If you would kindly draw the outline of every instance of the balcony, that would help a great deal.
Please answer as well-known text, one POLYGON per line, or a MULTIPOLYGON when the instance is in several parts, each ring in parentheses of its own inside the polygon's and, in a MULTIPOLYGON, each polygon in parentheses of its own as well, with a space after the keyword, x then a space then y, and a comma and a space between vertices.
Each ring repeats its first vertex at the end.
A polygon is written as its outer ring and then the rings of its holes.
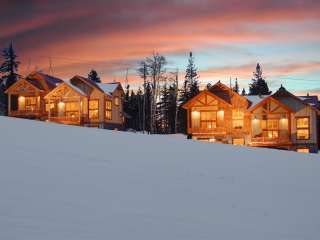
POLYGON ((275 146, 286 145, 290 145, 292 144, 290 139, 289 136, 271 137, 263 136, 261 137, 253 137, 251 140, 251 146, 275 146))
POLYGON ((217 127, 219 128, 188 128, 188 133, 193 134, 202 134, 219 135, 226 135, 226 128, 222 127, 217 127))
POLYGON ((23 117, 27 118, 40 117, 42 116, 42 111, 37 109, 32 109, 34 110, 12 110, 9 112, 9 116, 16 117, 23 117))

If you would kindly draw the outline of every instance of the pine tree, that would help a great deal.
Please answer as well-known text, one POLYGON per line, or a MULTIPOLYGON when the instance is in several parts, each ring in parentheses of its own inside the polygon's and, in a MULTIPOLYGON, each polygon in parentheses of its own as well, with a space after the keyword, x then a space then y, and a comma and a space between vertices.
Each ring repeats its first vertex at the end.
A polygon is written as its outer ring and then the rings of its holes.
POLYGON ((94 82, 101 83, 101 79, 100 78, 98 75, 97 71, 96 71, 92 69, 88 75, 88 79, 94 82))
POLYGON ((259 63, 258 63, 256 67, 256 71, 253 73, 253 77, 252 82, 253 83, 249 84, 249 95, 267 95, 271 94, 271 91, 269 91, 269 87, 268 87, 267 83, 263 77, 262 72, 263 74, 262 68, 259 63))
POLYGON ((5 89, 7 89, 14 83, 15 83, 19 76, 17 72, 18 72, 18 67, 20 63, 21 62, 17 61, 17 56, 13 47, 12 41, 8 48, 3 49, 2 55, 5 60, 4 61, 1 65, 0 68, 0 73, 3 73, 2 78, 5 89))
POLYGON ((241 94, 243 96, 247 95, 246 94, 245 88, 244 87, 241 94))
POLYGON ((237 93, 239 93, 240 89, 239 88, 238 82, 236 77, 235 86, 233 87, 233 91, 237 93))
POLYGON ((190 52, 188 61, 188 65, 186 69, 185 81, 184 82, 183 88, 180 92, 180 96, 179 100, 180 104, 178 114, 179 128, 179 132, 186 133, 186 123, 187 125, 186 118, 187 118, 186 113, 187 115, 186 110, 181 107, 181 106, 193 97, 199 93, 199 84, 198 79, 199 77, 197 73, 197 69, 194 62, 194 58, 192 52, 190 52))

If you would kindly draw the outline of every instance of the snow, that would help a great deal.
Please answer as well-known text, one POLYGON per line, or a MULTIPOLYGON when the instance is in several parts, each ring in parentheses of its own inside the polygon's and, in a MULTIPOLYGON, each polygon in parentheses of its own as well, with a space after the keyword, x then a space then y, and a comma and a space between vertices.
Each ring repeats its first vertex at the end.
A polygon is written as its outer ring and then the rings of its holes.
POLYGON ((244 96, 253 104, 251 104, 249 109, 248 110, 254 109, 253 108, 267 97, 271 95, 251 95, 249 96, 244 96))
POLYGON ((66 80, 67 81, 63 81, 74 90, 84 96, 87 96, 87 94, 78 87, 72 84, 70 81, 66 80))
POLYGON ((193 240, 197 239, 242 240, 318 240, 320 236, 320 188, 320 155, 200 142, 167 136, 147 135, 61 125, 37 121, 0 117, 0 192, 0 239, 13 240, 17 239, 30 240, 81 240, 85 239, 140 240, 193 240))
POLYGON ((119 83, 97 83, 98 86, 107 94, 112 96, 113 92, 116 90, 119 85, 119 83))

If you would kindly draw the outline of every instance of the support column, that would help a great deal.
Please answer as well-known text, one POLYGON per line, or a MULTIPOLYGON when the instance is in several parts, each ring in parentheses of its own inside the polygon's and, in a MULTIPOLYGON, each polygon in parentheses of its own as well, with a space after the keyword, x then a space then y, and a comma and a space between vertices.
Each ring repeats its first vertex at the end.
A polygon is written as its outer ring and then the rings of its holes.
POLYGON ((48 103, 49 108, 48 111, 48 120, 50 120, 51 114, 51 100, 49 96, 48 103))
POLYGON ((11 116, 11 95, 9 92, 8 97, 8 116, 11 116))

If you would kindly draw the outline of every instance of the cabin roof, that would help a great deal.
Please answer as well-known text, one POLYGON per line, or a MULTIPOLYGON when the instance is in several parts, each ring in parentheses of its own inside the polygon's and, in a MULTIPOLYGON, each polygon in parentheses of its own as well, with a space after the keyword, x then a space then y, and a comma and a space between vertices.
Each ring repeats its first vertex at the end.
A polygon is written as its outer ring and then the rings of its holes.
POLYGON ((232 90, 228 87, 219 81, 218 82, 208 89, 208 91, 219 97, 219 98, 224 100, 226 102, 230 104, 231 104, 232 94, 232 90))
POLYGON ((38 72, 33 72, 26 77, 26 80, 35 86, 39 89, 44 90, 51 90, 55 88, 58 85, 64 81, 60 79, 49 75, 42 72, 36 71, 38 72))
POLYGON ((80 94, 84 96, 88 96, 83 90, 74 85, 68 80, 63 82, 66 84, 74 90, 80 94))
POLYGON ((314 95, 315 96, 298 96, 300 99, 306 103, 307 103, 314 107, 319 108, 320 106, 320 105, 319 101, 318 96, 314 95))
POLYGON ((119 86, 121 86, 119 82, 116 82, 112 83, 97 83, 98 86, 108 95, 112 96, 112 94, 113 94, 115 90, 119 88, 119 86))
POLYGON ((250 105, 248 109, 250 111, 255 108, 256 105, 258 104, 266 98, 270 96, 271 95, 248 95, 250 96, 245 96, 245 97, 250 103, 250 105))

